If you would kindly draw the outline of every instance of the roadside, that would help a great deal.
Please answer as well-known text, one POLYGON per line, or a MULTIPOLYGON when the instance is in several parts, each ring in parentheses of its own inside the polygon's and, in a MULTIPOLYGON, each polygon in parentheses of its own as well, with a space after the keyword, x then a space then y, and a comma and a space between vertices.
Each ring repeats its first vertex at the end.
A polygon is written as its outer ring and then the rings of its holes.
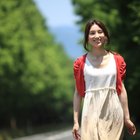
POLYGON ((13 139, 14 140, 71 140, 72 138, 72 134, 70 129, 63 131, 47 132, 49 133, 36 134, 29 136, 22 137, 13 139))

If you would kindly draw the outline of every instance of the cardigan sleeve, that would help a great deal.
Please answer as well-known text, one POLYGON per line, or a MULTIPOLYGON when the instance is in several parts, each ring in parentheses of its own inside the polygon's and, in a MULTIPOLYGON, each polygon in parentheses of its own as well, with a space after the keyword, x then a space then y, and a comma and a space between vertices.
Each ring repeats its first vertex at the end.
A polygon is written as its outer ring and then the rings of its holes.
POLYGON ((74 73, 74 77, 76 80, 80 69, 80 59, 78 58, 74 61, 73 68, 74 73))
POLYGON ((120 72, 121 80, 123 81, 126 75, 126 64, 123 57, 121 56, 120 55, 121 59, 120 68, 120 72))
POLYGON ((120 95, 122 90, 122 82, 124 79, 126 75, 126 64, 123 57, 119 54, 118 53, 114 53, 114 56, 116 64, 117 74, 116 87, 118 95, 120 95))
POLYGON ((84 97, 85 93, 84 90, 85 92, 85 84, 83 72, 84 64, 86 56, 87 55, 84 55, 76 59, 73 66, 74 74, 75 82, 77 90, 80 96, 84 97))

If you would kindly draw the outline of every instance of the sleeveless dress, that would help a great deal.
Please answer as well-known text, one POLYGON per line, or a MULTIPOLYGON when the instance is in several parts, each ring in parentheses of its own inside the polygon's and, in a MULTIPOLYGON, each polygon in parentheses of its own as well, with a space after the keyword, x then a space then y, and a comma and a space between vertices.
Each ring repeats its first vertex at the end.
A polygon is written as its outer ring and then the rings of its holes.
POLYGON ((120 102, 118 96, 116 89, 116 66, 114 58, 112 54, 110 52, 110 59, 108 63, 105 67, 101 68, 97 68, 92 65, 88 60, 86 57, 86 60, 84 70, 84 75, 86 87, 85 96, 83 106, 82 116, 81 127, 81 140, 122 140, 123 138, 123 133, 124 119, 122 107, 120 102))

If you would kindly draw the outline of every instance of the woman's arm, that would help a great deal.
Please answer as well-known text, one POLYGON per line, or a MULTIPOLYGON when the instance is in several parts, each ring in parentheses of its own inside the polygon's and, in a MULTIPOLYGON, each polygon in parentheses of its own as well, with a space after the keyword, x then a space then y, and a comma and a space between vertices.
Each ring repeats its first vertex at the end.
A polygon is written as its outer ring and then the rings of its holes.
POLYGON ((124 114, 124 121, 126 128, 127 126, 128 132, 129 134, 134 135, 136 132, 136 128, 132 121, 130 119, 130 115, 128 106, 128 102, 127 93, 124 85, 122 82, 122 91, 119 97, 123 110, 124 114))
POLYGON ((75 87, 75 90, 73 100, 73 114, 74 120, 73 133, 76 129, 77 132, 79 129, 79 119, 80 109, 82 97, 79 95, 75 87))

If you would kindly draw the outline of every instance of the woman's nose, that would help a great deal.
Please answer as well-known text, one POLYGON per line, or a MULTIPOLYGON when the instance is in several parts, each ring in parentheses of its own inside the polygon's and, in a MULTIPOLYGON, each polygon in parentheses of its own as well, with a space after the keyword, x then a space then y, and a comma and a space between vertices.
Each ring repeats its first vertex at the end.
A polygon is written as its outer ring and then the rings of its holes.
POLYGON ((99 38, 100 34, 99 36, 99 33, 96 33, 95 36, 95 38, 99 38))

